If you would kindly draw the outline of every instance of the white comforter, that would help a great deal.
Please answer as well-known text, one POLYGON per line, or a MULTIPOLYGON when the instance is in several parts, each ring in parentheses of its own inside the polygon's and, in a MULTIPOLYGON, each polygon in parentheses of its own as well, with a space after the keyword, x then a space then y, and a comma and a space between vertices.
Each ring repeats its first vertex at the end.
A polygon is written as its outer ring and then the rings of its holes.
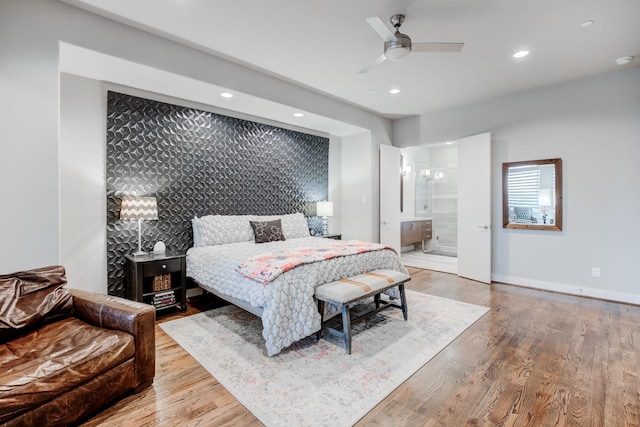
POLYGON ((393 250, 382 250, 347 256, 299 266, 282 274, 269 284, 265 285, 247 278, 235 270, 237 266, 250 258, 267 253, 275 253, 298 248, 330 245, 337 242, 331 239, 308 237, 260 244, 246 242, 191 248, 187 251, 187 274, 205 288, 213 288, 220 292, 247 302, 253 306, 262 308, 263 336, 266 342, 267 354, 271 356, 279 353, 282 349, 320 329, 320 317, 313 296, 317 285, 352 276, 376 269, 389 269, 408 273, 393 250))

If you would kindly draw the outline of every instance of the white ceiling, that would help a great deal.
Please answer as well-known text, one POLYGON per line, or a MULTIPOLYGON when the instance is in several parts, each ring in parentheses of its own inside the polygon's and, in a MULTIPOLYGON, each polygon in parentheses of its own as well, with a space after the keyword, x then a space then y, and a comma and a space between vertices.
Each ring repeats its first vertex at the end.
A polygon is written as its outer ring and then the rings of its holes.
POLYGON ((200 49, 355 105, 389 118, 394 118, 437 111, 577 78, 640 65, 640 0, 299 0, 134 0, 63 0, 70 3, 116 20, 200 49), (465 42, 461 53, 413 53, 400 62, 385 61, 365 75, 357 72, 382 53, 383 39, 365 22, 367 17, 378 16, 388 23, 388 17, 396 13, 407 14, 401 30, 415 41, 465 42), (630 64, 622 66, 615 65, 615 59, 624 56, 635 56, 630 64), (511 57, 513 53, 523 49, 530 50, 530 56, 517 60, 511 57), (401 89, 399 95, 388 94, 391 88, 401 89), (591 26, 581 27, 586 20, 594 20, 591 26))

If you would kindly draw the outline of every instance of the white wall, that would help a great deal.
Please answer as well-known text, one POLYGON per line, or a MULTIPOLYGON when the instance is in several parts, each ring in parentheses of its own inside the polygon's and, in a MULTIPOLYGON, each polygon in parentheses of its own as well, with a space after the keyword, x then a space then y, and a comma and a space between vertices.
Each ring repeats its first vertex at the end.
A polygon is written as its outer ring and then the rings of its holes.
POLYGON ((378 146, 371 141, 370 135, 363 133, 342 138, 342 187, 341 205, 343 209, 341 219, 343 240, 357 239, 377 241, 379 236, 378 217, 378 205, 374 196, 378 193, 377 177, 375 183, 371 176, 378 173, 378 163, 379 159, 378 146), (373 165, 375 159, 375 171, 373 165))
MULTIPOLYGON (((74 72, 79 75, 127 86, 147 85, 142 89, 189 100, 196 85, 189 86, 189 96, 185 85, 174 82, 197 82, 202 90, 202 84, 232 89, 254 97, 289 106, 368 130, 369 145, 390 143, 391 121, 330 98, 227 61, 106 19, 56 1, 40 0, 4 0, 0 5, 0 86, 3 127, 3 153, 0 163, 0 192, 3 202, 0 211, 3 248, 0 267, 2 273, 70 261, 73 252, 94 251, 97 246, 94 234, 99 218, 93 218, 98 190, 91 194, 92 206, 79 212, 91 215, 91 224, 77 223, 74 229, 74 217, 66 217, 74 208, 71 197, 63 196, 64 206, 60 204, 60 183, 82 178, 86 188, 92 185, 89 177, 66 170, 67 158, 59 162, 59 143, 62 136, 76 141, 87 135, 91 146, 102 137, 103 128, 88 128, 81 122, 87 118, 72 105, 61 106, 61 99, 93 105, 87 114, 93 114, 99 94, 94 83, 80 83, 91 87, 87 94, 60 95, 60 90, 83 90, 60 83, 60 71, 74 72), (61 41, 69 45, 82 46, 107 65, 88 70, 92 64, 72 64, 60 61, 61 41), (65 217, 61 222, 60 209, 65 217)), ((377 170, 370 166, 360 171, 369 175, 361 178, 377 184, 377 170)), ((343 205, 341 217, 360 216, 360 207, 352 213, 343 205)), ((101 284, 70 283, 71 287, 100 288, 101 284)), ((77 271, 67 271, 74 281, 88 277, 77 271)), ((60 154, 68 156, 67 143, 61 142, 60 154)), ((92 163, 100 153, 91 151, 86 154, 92 163)), ((92 262, 84 270, 105 268, 92 262)), ((377 216, 377 203, 374 214, 369 211, 367 217, 377 216)), ((370 223, 366 235, 370 237, 372 227, 370 223)), ((346 161, 332 156, 332 161, 346 161)), ((375 198, 370 196, 369 203, 375 203, 375 198)))
POLYGON ((394 125, 394 144, 402 147, 456 139, 488 131, 492 132, 493 280, 540 288, 631 302, 640 303, 640 289, 637 285, 637 263, 640 258, 640 228, 636 226, 640 209, 640 192, 637 187, 640 180, 640 68, 636 67, 598 76, 535 90, 477 105, 396 121, 394 125), (501 223, 502 210, 501 163, 506 162, 551 158, 563 158, 564 230, 559 232, 503 229, 501 223), (600 267, 602 274, 600 278, 591 277, 592 267, 600 267))
POLYGON ((342 138, 334 136, 329 138, 329 157, 328 200, 333 201, 334 207, 334 216, 329 218, 329 233, 342 233, 342 225, 341 218, 345 210, 342 204, 342 138))
POLYGON ((106 199, 106 147, 106 90, 100 82, 67 74, 60 73, 60 144, 59 148, 60 174, 60 263, 65 266, 68 281, 76 287, 101 293, 107 294, 106 199))

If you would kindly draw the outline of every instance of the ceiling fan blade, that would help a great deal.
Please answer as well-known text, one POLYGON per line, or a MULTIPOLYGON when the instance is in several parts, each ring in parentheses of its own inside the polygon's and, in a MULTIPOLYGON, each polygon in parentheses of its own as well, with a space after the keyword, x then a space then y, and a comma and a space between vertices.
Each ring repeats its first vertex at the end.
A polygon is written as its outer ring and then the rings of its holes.
POLYGON ((366 73, 376 66, 380 64, 385 61, 388 58, 383 54, 367 65, 359 71, 357 72, 360 73, 366 73))
POLYGON ((458 43, 436 42, 415 42, 411 44, 411 48, 412 52, 441 52, 448 53, 446 52, 455 53, 460 52, 464 45, 464 43, 458 43))
POLYGON ((386 41, 395 38, 394 34, 390 30, 379 17, 371 17, 366 19, 367 23, 372 27, 374 31, 379 34, 382 39, 386 41))

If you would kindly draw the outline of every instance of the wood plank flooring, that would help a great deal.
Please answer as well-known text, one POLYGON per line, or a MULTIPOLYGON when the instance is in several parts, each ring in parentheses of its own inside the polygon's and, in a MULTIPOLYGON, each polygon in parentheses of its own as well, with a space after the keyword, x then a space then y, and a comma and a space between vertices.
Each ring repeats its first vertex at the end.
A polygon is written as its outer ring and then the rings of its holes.
MULTIPOLYGON (((486 285, 449 274, 411 268, 412 280, 406 288, 430 294, 490 307, 490 311, 392 393, 355 425, 363 426, 640 426, 640 307, 636 306, 545 292, 495 283, 486 285)), ((156 326, 157 370, 153 386, 136 395, 126 397, 84 423, 88 426, 257 426, 263 425, 231 395, 188 354, 160 329, 156 326)), ((159 318, 160 322, 210 309, 212 300, 195 297, 190 300, 188 312, 159 318)))

